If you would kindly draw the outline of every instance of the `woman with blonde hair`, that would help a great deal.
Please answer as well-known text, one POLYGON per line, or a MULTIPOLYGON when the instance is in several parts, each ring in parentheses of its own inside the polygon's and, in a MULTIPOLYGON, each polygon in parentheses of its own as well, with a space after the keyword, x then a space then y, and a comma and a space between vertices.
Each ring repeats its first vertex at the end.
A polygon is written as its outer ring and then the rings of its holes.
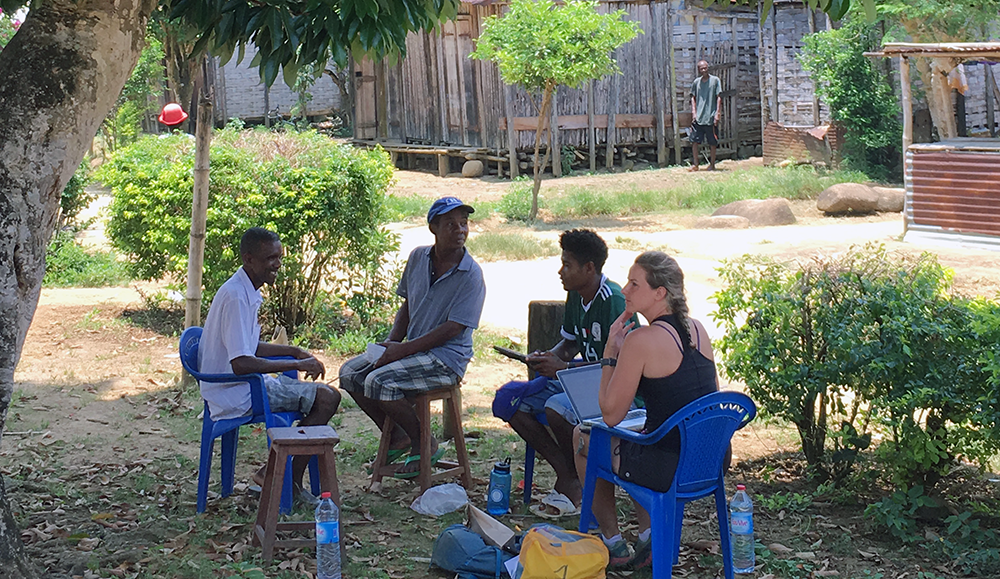
MULTIPOLYGON (((689 317, 683 284, 683 274, 675 259, 662 252, 650 251, 639 255, 630 269, 627 283, 623 289, 627 309, 611 326, 604 353, 599 399, 604 422, 611 427, 622 421, 637 394, 644 399, 647 413, 644 432, 652 432, 687 404, 719 389, 710 339, 702 323, 689 317), (629 318, 637 312, 651 323, 633 331, 629 318)), ((679 456, 680 438, 675 429, 654 445, 644 446, 616 439, 612 443, 612 465, 621 479, 662 492, 667 491, 672 483, 679 456)), ((633 555, 619 531, 615 507, 614 484, 598 478, 594 491, 592 509, 610 553, 610 566, 638 568, 650 564, 652 555, 649 513, 635 504, 640 531, 633 555)), ((578 442, 577 468, 583 481, 586 465, 585 435, 576 430, 578 442)))

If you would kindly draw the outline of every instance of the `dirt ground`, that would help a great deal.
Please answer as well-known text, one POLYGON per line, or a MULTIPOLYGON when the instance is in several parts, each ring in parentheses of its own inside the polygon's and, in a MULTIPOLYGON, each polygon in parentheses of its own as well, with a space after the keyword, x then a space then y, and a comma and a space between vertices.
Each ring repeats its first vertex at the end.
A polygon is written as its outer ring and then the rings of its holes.
MULTIPOLYGON (((0 450, 0 464, 30 555, 49 577, 254 577, 253 569, 262 568, 267 576, 310 577, 316 566, 308 552, 292 551, 264 567, 247 543, 256 505, 247 488, 248 475, 266 460, 262 430, 243 429, 234 499, 212 498, 208 515, 194 515, 201 405, 196 388, 179 386, 176 324, 142 318, 140 293, 155 290, 155 283, 125 288, 44 289, 15 376, 17 384, 0 450)), ((563 228, 585 226, 597 229, 613 246, 607 272, 619 280, 637 251, 630 246, 667 247, 681 258, 694 314, 704 320, 711 307, 707 297, 719 286, 714 271, 720 260, 753 251, 788 259, 841 251, 872 240, 904 253, 931 251, 954 272, 957 291, 991 296, 1000 291, 1000 253, 903 244, 900 215, 827 218, 811 202, 792 203, 798 225, 737 231, 701 231, 689 229, 694 217, 654 216, 545 225, 528 233, 554 239, 563 228)), ((347 403, 333 422, 342 438, 340 471, 349 574, 367 577, 445 576, 426 569, 432 540, 440 530, 461 518, 455 513, 434 521, 405 509, 417 494, 407 481, 389 481, 378 493, 368 493, 364 466, 374 455, 378 432, 356 407, 347 403)), ((903 556, 867 533, 857 509, 842 512, 828 505, 814 512, 763 512, 758 519, 758 541, 785 543, 801 557, 789 557, 789 570, 770 577, 890 577, 945 577, 957 572, 909 553, 903 556)), ((469 497, 481 506, 490 464, 503 455, 513 455, 516 466, 523 457, 523 445, 489 410, 495 387, 524 375, 520 365, 486 353, 473 360, 463 386, 464 420, 478 484, 469 497)), ((561 299, 554 259, 484 264, 488 290, 483 329, 495 335, 524 336, 526 306, 530 299, 561 299)), ((757 492, 792 492, 805 483, 794 457, 798 439, 791 430, 758 421, 737 434, 733 448, 738 466, 731 479, 758 485, 757 492)), ((469 202, 500 198, 508 182, 399 171, 396 194, 435 197, 453 193, 469 202)), ((718 569, 718 542, 712 538, 712 507, 704 502, 696 504, 686 524, 684 553, 677 577, 715 577, 718 569)), ((678 168, 618 174, 572 177, 546 182, 545 187, 629 186, 719 177, 678 168)), ((428 240, 423 226, 402 226, 403 249, 428 240)), ((543 494, 552 482, 551 470, 543 463, 536 466, 536 483, 543 494)), ((518 508, 506 521, 522 528, 537 520, 518 508)), ((722 174, 760 162, 721 162, 722 174)), ((320 354, 331 376, 344 360, 320 354)), ((90 243, 101 244, 100 227, 86 234, 90 243)), ((216 457, 212 489, 218 491, 216 457)), ((496 224, 478 223, 481 232, 496 224)))

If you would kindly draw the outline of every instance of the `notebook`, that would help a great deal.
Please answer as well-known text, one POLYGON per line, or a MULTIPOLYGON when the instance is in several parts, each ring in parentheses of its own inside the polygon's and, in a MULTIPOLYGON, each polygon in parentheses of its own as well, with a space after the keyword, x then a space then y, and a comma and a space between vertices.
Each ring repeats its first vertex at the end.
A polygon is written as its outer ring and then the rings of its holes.
MULTIPOLYGON (((596 424, 604 425, 598 399, 601 376, 601 367, 598 363, 574 368, 557 371, 557 376, 569 400, 571 405, 581 424, 592 426, 596 424)), ((616 427, 628 430, 639 431, 644 427, 646 418, 646 409, 631 409, 616 427)))

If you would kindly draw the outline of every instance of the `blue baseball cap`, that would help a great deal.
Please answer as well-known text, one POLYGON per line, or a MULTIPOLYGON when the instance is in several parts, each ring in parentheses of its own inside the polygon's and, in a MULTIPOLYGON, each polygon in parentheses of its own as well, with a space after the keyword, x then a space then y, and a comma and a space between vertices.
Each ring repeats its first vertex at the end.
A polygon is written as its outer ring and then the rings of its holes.
POLYGON ((547 386, 549 379, 541 375, 530 381, 512 381, 502 386, 496 393, 492 406, 494 416, 508 422, 517 411, 523 400, 541 391, 547 386))
POLYGON ((475 212, 474 208, 464 203, 458 198, 451 196, 447 196, 439 199, 434 202, 430 208, 427 215, 427 222, 429 223, 436 217, 447 213, 458 208, 463 208, 470 214, 475 212))

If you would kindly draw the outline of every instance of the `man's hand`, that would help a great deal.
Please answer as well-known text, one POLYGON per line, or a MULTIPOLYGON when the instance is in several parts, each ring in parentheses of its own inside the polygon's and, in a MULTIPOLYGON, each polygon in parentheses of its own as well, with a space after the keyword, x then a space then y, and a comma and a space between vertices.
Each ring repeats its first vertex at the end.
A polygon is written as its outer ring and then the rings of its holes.
POLYGON ((408 355, 404 349, 403 343, 395 341, 387 341, 379 343, 386 349, 378 360, 373 367, 378 368, 386 365, 401 359, 408 355))
POLYGON ((325 377, 325 365, 313 356, 309 356, 306 358, 301 358, 298 366, 298 370, 304 373, 305 377, 308 379, 314 380, 325 377))
POLYGON ((550 351, 537 351, 527 355, 526 360, 530 368, 538 374, 551 378, 556 378, 556 371, 564 369, 568 367, 567 362, 563 360, 550 351))
POLYGON ((714 124, 718 124, 720 120, 720 117, 721 111, 717 111, 717 112, 714 118, 714 124))

